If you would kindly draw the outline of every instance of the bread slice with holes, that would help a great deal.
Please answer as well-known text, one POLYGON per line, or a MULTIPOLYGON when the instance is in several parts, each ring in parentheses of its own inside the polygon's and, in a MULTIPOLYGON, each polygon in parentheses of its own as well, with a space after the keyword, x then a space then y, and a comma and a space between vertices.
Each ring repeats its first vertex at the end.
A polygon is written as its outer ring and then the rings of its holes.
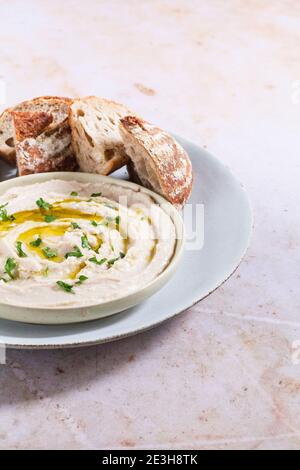
POLYGON ((61 123, 68 117, 69 109, 72 99, 63 97, 49 96, 43 96, 28 100, 20 103, 14 107, 6 109, 0 116, 0 157, 12 164, 16 164, 16 157, 14 137, 14 130, 12 114, 13 111, 18 112, 45 112, 51 114, 53 117, 53 126, 59 125, 61 123))
POLYGON ((20 176, 36 173, 59 171, 74 171, 77 167, 76 159, 71 144, 71 133, 68 118, 61 122, 55 123, 53 114, 43 112, 21 112, 13 111, 12 114, 15 132, 14 137, 18 171, 20 176))
POLYGON ((84 172, 97 173, 107 175, 128 163, 128 157, 125 152, 123 142, 120 134, 119 123, 121 118, 132 112, 127 108, 121 104, 95 96, 92 96, 81 99, 74 100, 70 108, 70 122, 72 133, 72 142, 80 169, 84 172))
POLYGON ((133 180, 152 190, 166 198, 171 203, 179 208, 183 206, 187 201, 191 193, 193 180, 192 171, 192 166, 188 155, 182 147, 173 137, 163 130, 153 125, 134 116, 127 116, 120 121, 120 130, 122 135, 126 153, 130 158, 128 169, 129 174, 133 180))

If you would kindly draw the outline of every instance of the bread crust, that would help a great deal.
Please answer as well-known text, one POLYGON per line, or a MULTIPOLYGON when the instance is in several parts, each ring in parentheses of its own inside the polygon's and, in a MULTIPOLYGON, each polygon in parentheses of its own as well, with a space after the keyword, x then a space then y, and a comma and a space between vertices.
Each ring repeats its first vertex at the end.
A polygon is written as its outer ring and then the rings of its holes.
POLYGON ((43 112, 21 112, 13 111, 12 113, 15 130, 15 138, 16 142, 20 142, 26 138, 32 137, 36 137, 51 124, 53 120, 53 116, 51 114, 43 112))
POLYGON ((20 176, 35 173, 39 173, 57 171, 72 171, 77 168, 77 164, 71 144, 71 135, 69 123, 67 118, 62 122, 52 126, 53 116, 50 114, 42 112, 12 112, 15 128, 15 137, 17 164, 18 170, 20 176))
POLYGON ((73 101, 71 98, 55 96, 49 96, 45 96, 37 97, 30 100, 23 101, 15 106, 5 109, 0 116, 0 157, 4 159, 12 165, 16 163, 16 156, 14 140, 14 133, 12 113, 15 112, 26 112, 45 111, 45 108, 52 111, 54 124, 57 123, 56 115, 58 117, 60 113, 63 115, 62 122, 67 116, 69 107, 73 101))
POLYGON ((127 168, 130 176, 136 181, 138 179, 145 185, 158 192, 174 205, 181 208, 187 201, 191 193, 193 181, 192 166, 189 157, 183 148, 173 137, 163 130, 135 116, 125 116, 120 123, 120 128, 125 145, 125 149, 131 160, 127 168), (148 177, 137 167, 137 155, 144 160, 144 164, 143 168, 148 177))

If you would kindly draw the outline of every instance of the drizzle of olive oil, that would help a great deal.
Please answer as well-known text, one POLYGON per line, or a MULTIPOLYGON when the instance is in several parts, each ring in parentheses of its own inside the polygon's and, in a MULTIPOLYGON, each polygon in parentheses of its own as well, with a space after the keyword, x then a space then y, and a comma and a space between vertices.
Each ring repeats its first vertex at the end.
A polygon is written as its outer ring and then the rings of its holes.
POLYGON ((129 238, 127 237, 125 238, 123 238, 123 252, 126 253, 127 253, 129 244, 129 238))
POLYGON ((96 239, 97 237, 97 243, 95 247, 94 246, 94 251, 98 253, 99 250, 103 243, 103 239, 99 236, 97 234, 96 239))
POLYGON ((64 208, 60 207, 62 204, 75 201, 80 203, 80 200, 76 199, 70 199, 70 198, 53 204, 52 208, 50 210, 46 211, 38 209, 30 210, 23 211, 14 213, 14 220, 10 221, 11 220, 0 222, 0 232, 6 232, 11 229, 27 221, 36 222, 45 222, 45 215, 52 215, 59 219, 63 221, 71 219, 75 219, 94 220, 99 223, 103 220, 102 216, 86 213, 78 209, 68 208, 64 208))
POLYGON ((154 257, 155 256, 157 247, 158 241, 157 239, 154 239, 154 244, 151 249, 150 254, 148 257, 148 261, 151 262, 154 257))
MULTIPOLYGON (((83 212, 79 209, 65 207, 61 207, 62 204, 73 202, 80 202, 85 200, 78 198, 68 198, 54 203, 48 211, 36 209, 17 212, 13 214, 14 219, 0 222, 0 237, 5 235, 10 230, 26 222, 41 222, 45 224, 45 215, 54 215, 59 224, 54 221, 38 227, 34 227, 20 234, 18 240, 25 244, 28 251, 34 252, 41 258, 58 263, 64 261, 64 257, 56 256, 48 259, 43 250, 46 246, 43 242, 38 246, 32 246, 31 242, 35 241, 37 237, 42 238, 42 242, 45 237, 58 237, 63 236, 70 227, 70 222, 76 220, 84 220, 95 221, 99 223, 103 220, 103 216, 83 212)), ((77 275, 86 264, 81 263, 69 276, 71 279, 75 279, 77 275)), ((103 242, 102 238, 97 235, 97 245, 94 250, 98 252, 103 242)), ((127 250, 128 239, 124 240, 124 252, 128 251, 127 250)), ((101 205, 101 203, 93 202, 94 204, 101 205)))
POLYGON ((44 226, 34 227, 26 231, 19 235, 18 240, 25 244, 28 251, 34 252, 40 257, 44 259, 48 259, 53 262, 62 262, 64 258, 57 256, 51 258, 47 258, 43 250, 45 248, 45 244, 42 243, 38 246, 32 246, 31 242, 35 241, 37 236, 43 240, 46 237, 57 237, 62 236, 70 226, 66 224, 60 225, 49 224, 44 226))
POLYGON ((142 209, 138 207, 136 208, 135 209, 136 214, 140 215, 144 215, 144 213, 142 209))
POLYGON ((69 275, 69 279, 75 279, 79 273, 86 265, 86 263, 85 262, 81 262, 69 275))

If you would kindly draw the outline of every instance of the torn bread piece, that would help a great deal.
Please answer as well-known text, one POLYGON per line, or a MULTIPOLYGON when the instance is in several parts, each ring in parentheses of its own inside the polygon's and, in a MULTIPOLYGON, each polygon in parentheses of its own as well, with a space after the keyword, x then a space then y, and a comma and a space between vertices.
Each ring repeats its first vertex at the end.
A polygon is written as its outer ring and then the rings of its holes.
POLYGON ((12 112, 45 112, 51 114, 53 117, 53 121, 52 125, 55 126, 65 120, 68 116, 70 104, 71 104, 73 100, 65 97, 47 96, 43 96, 22 102, 11 108, 6 109, 0 116, 0 157, 12 164, 16 164, 16 157, 14 137, 14 128, 12 116, 12 112))
POLYGON ((119 123, 121 118, 131 113, 126 107, 118 103, 98 97, 92 96, 81 99, 74 100, 70 108, 70 122, 72 133, 72 140, 73 146, 80 169, 84 172, 97 173, 106 175, 125 165, 128 161, 128 157, 125 152, 123 142, 120 134, 119 123))
POLYGON ((187 201, 191 193, 193 180, 192 167, 190 160, 187 154, 180 144, 169 134, 163 130, 153 125, 134 116, 127 116, 120 121, 120 130, 122 135, 126 153, 130 157, 130 161, 127 167, 130 177, 136 182, 152 190, 166 198, 171 203, 179 208, 183 206, 187 201))
POLYGON ((62 122, 53 126, 53 115, 43 112, 12 112, 15 131, 14 139, 16 146, 17 167, 20 176, 36 173, 59 171, 73 171, 77 168, 77 164, 71 144, 71 134, 69 124, 67 118, 62 122))

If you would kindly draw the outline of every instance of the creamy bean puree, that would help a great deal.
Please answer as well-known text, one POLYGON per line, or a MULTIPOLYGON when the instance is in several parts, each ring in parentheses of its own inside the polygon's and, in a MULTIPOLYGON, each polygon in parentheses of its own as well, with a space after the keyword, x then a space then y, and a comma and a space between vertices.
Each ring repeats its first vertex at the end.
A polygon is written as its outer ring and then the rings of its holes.
POLYGON ((53 179, 47 182, 13 188, 0 197, 0 302, 23 306, 42 307, 85 306, 115 299, 138 290, 158 276, 170 262, 175 248, 175 228, 169 216, 145 193, 108 183, 102 184, 83 183, 53 179))

